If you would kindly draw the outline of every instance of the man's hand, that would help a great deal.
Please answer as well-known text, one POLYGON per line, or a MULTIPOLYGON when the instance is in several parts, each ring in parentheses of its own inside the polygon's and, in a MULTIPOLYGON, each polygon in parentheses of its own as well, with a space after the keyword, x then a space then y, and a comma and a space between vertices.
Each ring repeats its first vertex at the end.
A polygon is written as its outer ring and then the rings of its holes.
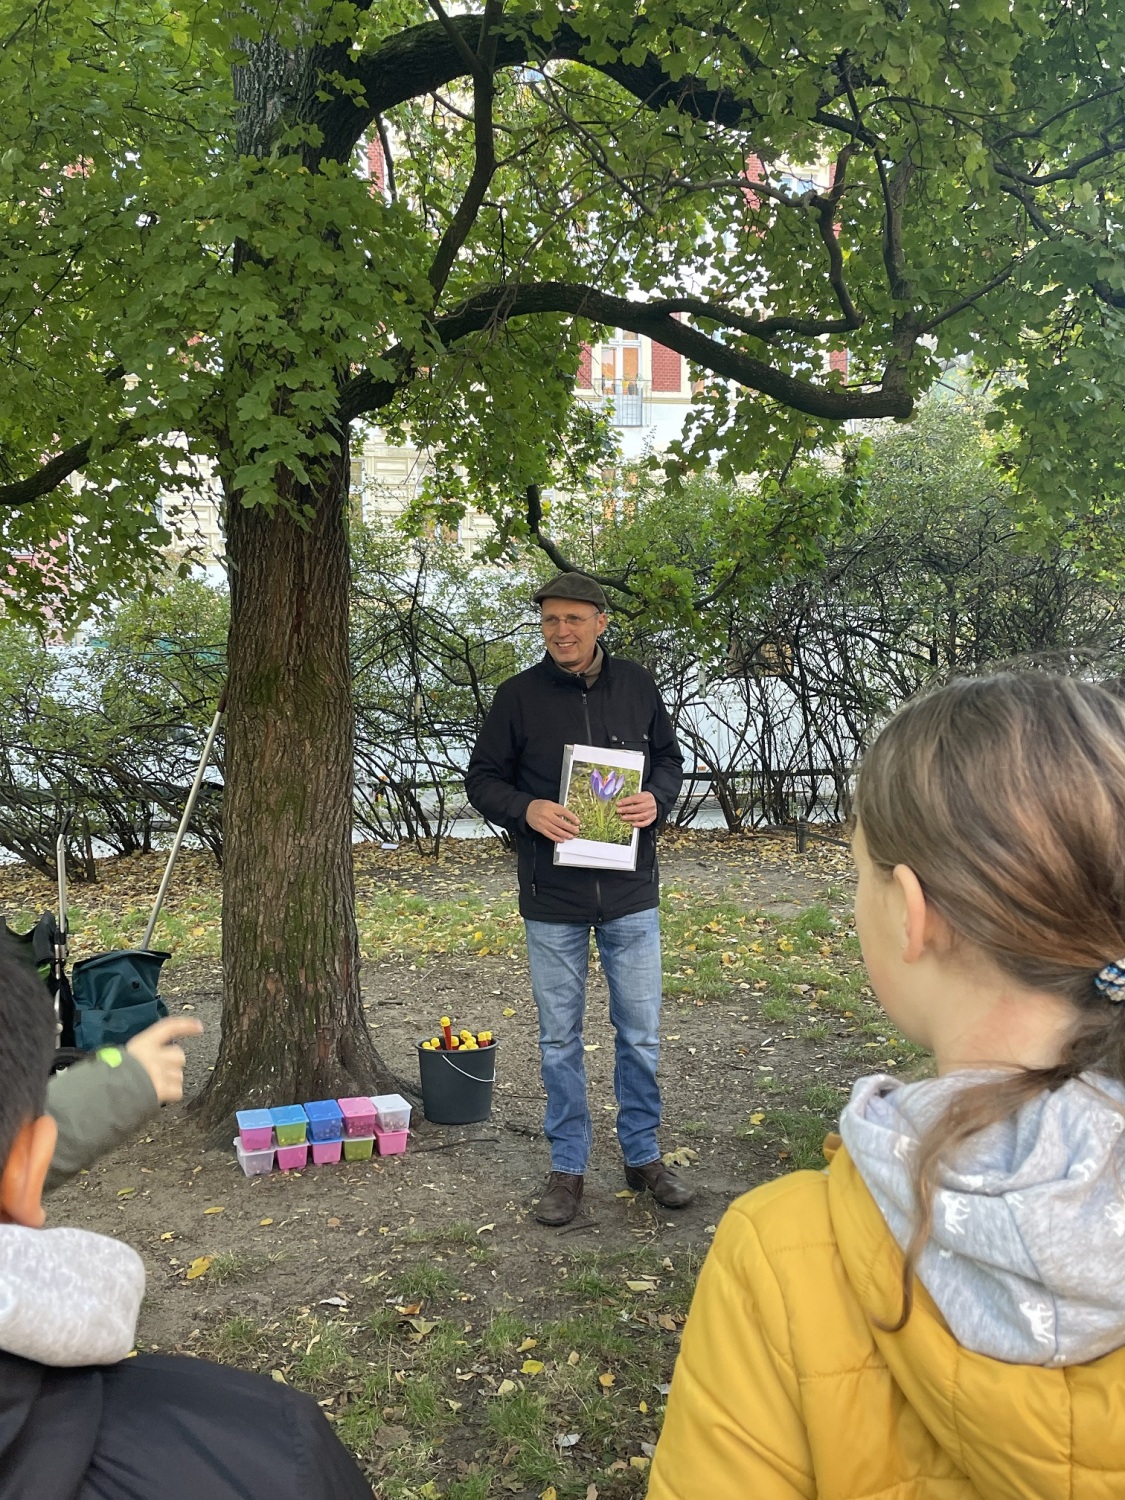
POLYGON ((658 806, 655 798, 651 792, 644 791, 620 799, 617 803, 617 812, 622 819, 633 827, 640 829, 648 826, 656 820, 658 815, 658 806))
POLYGON ((564 842, 575 837, 580 830, 579 818, 560 804, 546 799, 535 799, 529 805, 525 814, 525 819, 529 827, 556 843, 564 842))
POLYGON ((144 1067, 152 1083, 160 1104, 179 1102, 183 1096, 183 1075, 186 1058, 183 1051, 176 1043, 179 1038, 202 1034, 202 1023, 194 1017, 178 1016, 161 1019, 134 1037, 124 1049, 144 1067))

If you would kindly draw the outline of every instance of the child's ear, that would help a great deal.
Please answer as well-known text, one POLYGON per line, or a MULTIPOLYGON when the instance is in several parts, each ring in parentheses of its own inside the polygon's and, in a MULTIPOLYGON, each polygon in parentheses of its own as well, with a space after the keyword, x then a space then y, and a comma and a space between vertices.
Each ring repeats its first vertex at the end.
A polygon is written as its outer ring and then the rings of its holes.
POLYGON ((929 909, 922 886, 915 872, 907 865, 901 864, 894 867, 892 877, 898 889, 902 907, 903 934, 901 955, 904 962, 909 963, 917 962, 924 952, 929 934, 929 909))
POLYGON ((14 1223, 35 1228, 41 1227, 46 1219, 42 1199, 45 1179, 53 1157, 57 1140, 57 1124, 50 1115, 45 1114, 22 1125, 16 1136, 0 1175, 0 1222, 14 1223))

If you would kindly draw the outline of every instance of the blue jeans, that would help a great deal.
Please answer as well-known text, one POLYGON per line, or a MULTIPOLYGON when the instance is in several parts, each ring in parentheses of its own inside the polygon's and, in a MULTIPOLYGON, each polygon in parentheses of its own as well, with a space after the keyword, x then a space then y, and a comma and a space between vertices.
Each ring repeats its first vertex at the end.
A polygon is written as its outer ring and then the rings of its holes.
MULTIPOLYGON (((655 908, 596 925, 593 931, 610 992, 610 1018, 615 1030, 614 1090, 618 1106, 617 1132, 626 1165, 639 1168, 652 1162, 661 1154, 656 1140, 662 1112, 657 1076, 662 985, 659 914, 655 908)), ((539 1017, 542 1079, 547 1095, 544 1129, 551 1147, 551 1170, 580 1174, 586 1172, 592 1141, 592 1123, 587 1098, 582 1029, 586 1005, 590 928, 586 925, 525 920, 532 986, 539 1017)))

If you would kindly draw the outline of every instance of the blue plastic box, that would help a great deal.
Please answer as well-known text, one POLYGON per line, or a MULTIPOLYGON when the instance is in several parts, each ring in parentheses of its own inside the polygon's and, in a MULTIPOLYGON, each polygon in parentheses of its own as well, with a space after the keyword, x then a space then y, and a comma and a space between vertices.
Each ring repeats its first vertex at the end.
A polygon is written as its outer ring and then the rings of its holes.
POLYGON ((300 1104, 273 1108, 270 1112, 278 1146, 293 1146, 304 1144, 307 1139, 308 1119, 304 1109, 300 1104))
POLYGON ((303 1107, 309 1123, 308 1130, 310 1141, 314 1143, 328 1142, 340 1139, 343 1134, 341 1109, 335 1099, 308 1102, 303 1107))

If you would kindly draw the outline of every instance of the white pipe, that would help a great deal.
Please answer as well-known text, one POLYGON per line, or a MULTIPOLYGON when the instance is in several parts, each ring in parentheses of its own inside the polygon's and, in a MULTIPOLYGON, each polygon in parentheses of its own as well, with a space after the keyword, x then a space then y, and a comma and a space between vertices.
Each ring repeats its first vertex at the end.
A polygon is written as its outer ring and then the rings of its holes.
POLYGON ((208 733, 195 777, 174 840, 141 946, 141 950, 148 950, 170 881, 175 863, 188 828, 225 707, 225 690, 208 733))

